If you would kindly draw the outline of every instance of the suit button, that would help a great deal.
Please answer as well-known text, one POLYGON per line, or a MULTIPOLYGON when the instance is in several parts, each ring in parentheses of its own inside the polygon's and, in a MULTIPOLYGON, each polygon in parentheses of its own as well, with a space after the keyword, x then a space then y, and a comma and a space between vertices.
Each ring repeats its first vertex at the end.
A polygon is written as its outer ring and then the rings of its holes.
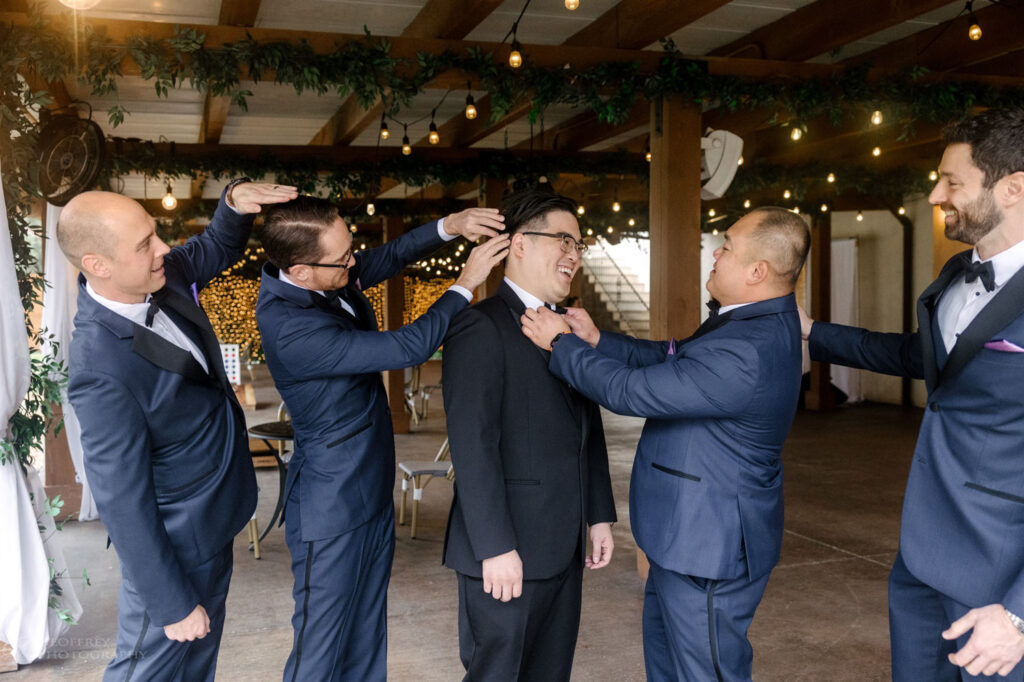
POLYGON ((930 403, 929 404, 929 409, 933 412, 938 412, 940 408, 938 404, 934 402, 930 403))

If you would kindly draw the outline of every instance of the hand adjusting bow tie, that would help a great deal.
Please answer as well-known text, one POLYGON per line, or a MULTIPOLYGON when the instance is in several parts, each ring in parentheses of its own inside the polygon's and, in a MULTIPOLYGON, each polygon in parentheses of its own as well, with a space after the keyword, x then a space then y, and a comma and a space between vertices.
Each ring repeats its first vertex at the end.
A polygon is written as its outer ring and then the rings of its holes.
POLYGON ((981 281, 986 291, 990 292, 994 290, 995 284, 994 269, 991 261, 982 262, 980 261, 974 261, 964 267, 965 272, 964 279, 965 283, 971 283, 980 278, 981 281))

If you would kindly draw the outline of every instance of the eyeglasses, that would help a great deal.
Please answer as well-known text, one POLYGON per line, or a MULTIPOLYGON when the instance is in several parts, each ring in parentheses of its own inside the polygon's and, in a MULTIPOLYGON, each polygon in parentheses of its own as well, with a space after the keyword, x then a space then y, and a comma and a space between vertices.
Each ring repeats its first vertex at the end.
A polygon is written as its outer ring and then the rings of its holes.
POLYGON ((525 231, 520 233, 524 235, 542 236, 561 240, 560 247, 564 253, 570 253, 574 250, 580 254, 586 253, 589 247, 581 241, 566 233, 548 233, 533 231, 525 231))
POLYGON ((336 264, 328 263, 295 263, 292 265, 304 265, 312 267, 334 268, 347 270, 350 266, 349 264, 352 260, 352 252, 350 249, 345 255, 342 263, 334 263, 336 264))

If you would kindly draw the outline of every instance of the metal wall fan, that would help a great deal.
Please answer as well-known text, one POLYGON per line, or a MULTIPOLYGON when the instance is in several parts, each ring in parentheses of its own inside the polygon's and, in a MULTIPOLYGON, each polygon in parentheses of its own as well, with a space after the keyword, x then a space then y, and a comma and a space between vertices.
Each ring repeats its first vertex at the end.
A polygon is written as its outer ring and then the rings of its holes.
POLYGON ((41 117, 42 130, 39 137, 40 188, 47 201, 56 206, 63 206, 76 195, 93 187, 103 163, 104 149, 104 134, 98 125, 91 119, 92 111, 91 106, 84 102, 76 102, 75 105, 55 110, 44 110, 41 117), (87 119, 79 116, 77 104, 86 105, 89 110, 87 119))

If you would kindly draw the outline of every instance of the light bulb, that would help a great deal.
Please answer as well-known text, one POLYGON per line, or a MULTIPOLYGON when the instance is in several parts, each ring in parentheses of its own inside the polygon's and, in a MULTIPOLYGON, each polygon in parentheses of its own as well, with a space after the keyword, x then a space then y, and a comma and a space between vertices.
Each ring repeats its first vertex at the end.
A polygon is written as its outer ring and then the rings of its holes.
POLYGON ((176 198, 172 193, 170 187, 168 186, 166 195, 161 199, 161 204, 164 209, 168 211, 174 210, 177 206, 178 202, 176 198))
POLYGON ((800 211, 799 206, 797 206, 792 209, 792 212, 796 214, 800 214, 800 211))
POLYGON ((742 156, 741 155, 737 161, 737 166, 742 166, 744 163, 744 157, 742 156))
POLYGON ((719 234, 719 230, 716 228, 712 230, 712 234, 715 236, 717 236, 719 234))
POLYGON ((820 207, 821 212, 823 213, 828 212, 828 205, 823 203, 820 207))
POLYGON ((861 223, 864 219, 863 213, 859 211, 856 215, 856 220, 861 223))
POLYGON ((751 206, 751 201, 748 199, 744 201, 743 206, 744 208, 749 209, 751 206))
POLYGON ((645 151, 645 159, 649 164, 652 160, 652 154, 650 150, 645 151))
POLYGON ((872 114, 870 120, 873 125, 878 126, 883 123, 883 113, 879 110, 875 110, 872 114))
POLYGON ((713 208, 708 210, 708 217, 715 217, 716 213, 715 208, 714 210, 713 208))
POLYGON ((632 227, 633 225, 634 227, 636 223, 635 219, 631 218, 628 221, 628 225, 632 227))
POLYGON ((826 179, 828 183, 833 183, 836 181, 836 177, 834 173, 829 173, 826 179))
POLYGON ((574 10, 578 8, 581 0, 565 0, 565 7, 569 10, 574 10))
POLYGON ((791 196, 791 191, 787 189, 786 189, 783 194, 783 198, 788 200, 791 196))
POLYGON ((588 228, 587 231, 587 236, 592 236, 593 234, 593 230, 590 228, 588 228))
POLYGON ((521 52, 517 49, 513 48, 509 55, 509 66, 514 69, 518 69, 522 66, 523 60, 521 52))
POLYGON ((372 217, 375 213, 375 207, 374 203, 371 202, 367 204, 366 209, 366 213, 372 217))
POLYGON ((585 212, 585 208, 582 204, 578 206, 576 210, 578 216, 583 216, 585 212))
POLYGON ((613 226, 609 225, 606 230, 608 234, 610 234, 614 233, 614 230, 613 226))
POLYGON ((468 94, 466 99, 465 116, 467 119, 471 120, 476 118, 478 113, 475 104, 472 94, 468 94))
POLYGON ((877 146, 872 149, 872 156, 876 157, 880 156, 880 155, 882 151, 880 147, 877 146))
POLYGON ((618 201, 614 201, 611 208, 612 208, 613 212, 619 212, 621 209, 621 205, 618 201))
POLYGON ((408 135, 404 135, 402 142, 402 154, 407 156, 412 154, 412 149, 408 135))
POLYGON ((906 210, 904 206, 900 206, 897 211, 900 216, 901 214, 901 216, 906 214, 906 210))
POLYGON ((386 122, 382 121, 379 133, 381 139, 386 140, 390 137, 390 133, 386 122))
POLYGON ((440 136, 435 122, 432 121, 430 124, 428 139, 430 144, 435 145, 440 142, 440 136))
POLYGON ((977 41, 981 39, 982 35, 982 30, 979 24, 974 21, 969 28, 968 32, 968 36, 971 41, 977 41))
POLYGON ((803 132, 800 127, 793 127, 791 131, 790 136, 793 141, 797 141, 802 138, 803 132))
POLYGON ((929 180, 933 182, 937 181, 938 177, 938 173, 934 170, 930 172, 928 176, 929 180))

